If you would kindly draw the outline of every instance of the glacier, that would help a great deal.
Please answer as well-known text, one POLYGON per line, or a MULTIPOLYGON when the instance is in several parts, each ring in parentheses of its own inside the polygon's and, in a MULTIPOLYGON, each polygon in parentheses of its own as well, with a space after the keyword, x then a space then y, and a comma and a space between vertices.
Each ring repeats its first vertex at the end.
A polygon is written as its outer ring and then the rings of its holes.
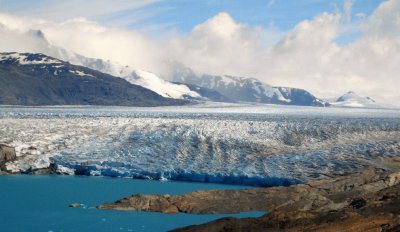
POLYGON ((385 159, 400 154, 400 109, 350 109, 301 107, 255 104, 207 103, 197 105, 178 107, 156 107, 152 108, 83 106, 53 107, 26 107, 4 106, 0 107, 0 143, 6 143, 16 148, 18 160, 7 164, 7 169, 11 172, 21 172, 54 166, 59 173, 73 175, 97 175, 119 177, 164 180, 177 180, 266 186, 287 185, 356 172, 367 167, 386 168, 385 159))

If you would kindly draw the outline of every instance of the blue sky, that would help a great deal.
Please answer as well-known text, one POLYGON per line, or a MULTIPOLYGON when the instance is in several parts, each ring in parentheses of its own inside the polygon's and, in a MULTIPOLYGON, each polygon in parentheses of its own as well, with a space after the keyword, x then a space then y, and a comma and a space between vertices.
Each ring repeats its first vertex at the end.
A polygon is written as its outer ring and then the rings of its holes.
MULTIPOLYGON (((161 1, 150 4, 138 9, 128 10, 109 15, 108 17, 99 17, 98 20, 105 24, 109 23, 117 25, 122 22, 121 26, 139 30, 154 36, 165 31, 175 29, 180 33, 186 33, 191 31, 193 27, 199 24, 221 12, 228 12, 237 22, 253 25, 260 25, 266 28, 272 28, 283 33, 290 30, 300 22, 304 20, 310 20, 324 12, 334 12, 343 10, 344 0, 335 0, 331 1, 317 0, 304 0, 300 1, 286 0, 253 0, 249 1, 243 0, 208 0, 204 1, 172 0, 167 1, 161 1), (145 11, 150 14, 138 21, 132 20, 132 23, 126 23, 132 15, 145 15, 145 11), (114 21, 106 21, 113 17, 114 21)), ((360 23, 375 10, 382 0, 353 0, 351 13, 352 19, 351 24, 360 23)), ((349 32, 341 34, 338 38, 338 43, 343 44, 350 42, 359 37, 359 33, 355 32, 349 32)))
MULTIPOLYGON (((294 27, 298 23, 306 19, 311 19, 323 12, 333 12, 338 8, 342 8, 343 0, 326 1, 316 0, 305 0, 301 1, 285 0, 277 0, 273 1, 261 0, 253 0, 249 1, 241 0, 236 1, 230 0, 210 1, 199 1, 174 0, 170 1, 161 1, 147 6, 136 11, 141 11, 146 10, 150 11, 159 10, 162 12, 130 26, 139 26, 153 24, 171 24, 181 31, 190 31, 194 26, 223 11, 228 13, 239 22, 254 25, 261 25, 267 28, 272 24, 281 30, 288 30, 294 27)), ((361 13, 367 15, 371 14, 382 1, 378 0, 353 1, 352 15, 361 13)))
MULTIPOLYGON (((260 25, 266 28, 273 26, 280 31, 288 31, 298 23, 306 19, 311 19, 323 12, 334 12, 342 9, 344 0, 325 1, 321 0, 304 0, 300 1, 288 0, 208 0, 201 1, 193 0, 138 0, 134 1, 118 0, 110 1, 104 0, 90 1, 76 0, 65 1, 57 0, 0 0, 0 12, 44 18, 50 20, 63 20, 76 17, 85 17, 109 26, 129 28, 152 32, 155 34, 174 29, 182 34, 191 31, 195 25, 199 24, 221 12, 228 12, 236 21, 251 25, 260 25)), ((353 20, 357 20, 356 15, 370 15, 383 0, 353 0, 352 12, 353 20)))

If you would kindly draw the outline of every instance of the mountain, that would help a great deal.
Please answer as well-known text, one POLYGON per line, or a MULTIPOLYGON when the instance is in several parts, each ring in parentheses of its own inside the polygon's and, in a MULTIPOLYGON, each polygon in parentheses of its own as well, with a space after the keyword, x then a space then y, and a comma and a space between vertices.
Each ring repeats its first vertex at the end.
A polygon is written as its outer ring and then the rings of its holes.
POLYGON ((352 91, 350 91, 346 93, 338 98, 335 102, 331 103, 331 104, 335 106, 346 107, 377 107, 379 106, 372 98, 368 97, 362 97, 352 91))
POLYGON ((35 46, 35 51, 43 53, 59 59, 67 61, 72 64, 84 66, 98 71, 122 78, 135 85, 139 85, 153 91, 166 98, 214 101, 226 101, 231 102, 235 101, 244 102, 254 102, 291 105, 322 106, 328 106, 329 104, 317 98, 305 90, 293 88, 275 87, 266 84, 254 78, 247 78, 228 76, 215 76, 207 75, 197 76, 188 68, 176 68, 175 74, 169 81, 163 79, 152 73, 116 63, 99 59, 88 58, 68 50, 51 45, 47 40, 43 32, 39 30, 31 30, 26 36, 28 42, 32 40, 41 46, 35 46))
POLYGON ((368 104, 375 103, 375 100, 374 100, 369 97, 362 97, 358 95, 354 92, 352 91, 350 91, 346 93, 345 94, 338 98, 336 102, 356 101, 361 103, 368 104))
POLYGON ((153 91, 162 96, 167 98, 192 100, 213 101, 232 101, 215 91, 206 89, 206 88, 194 85, 189 85, 181 83, 174 83, 161 78, 155 74, 150 72, 138 69, 135 69, 129 66, 119 64, 115 62, 107 61, 100 59, 89 58, 57 47, 52 47, 48 52, 53 56, 63 60, 65 60, 76 65, 80 65, 105 73, 122 78, 133 84, 142 86, 153 91))
POLYGON ((116 63, 99 59, 88 58, 60 47, 52 46, 47 40, 44 33, 39 30, 33 30, 26 34, 27 40, 40 45, 35 47, 35 51, 43 53, 59 59, 67 61, 72 64, 84 66, 104 73, 123 78, 132 84, 139 85, 153 91, 166 98, 199 100, 212 101, 226 101, 230 102, 234 101, 253 102, 293 105, 327 106, 328 104, 302 89, 282 88, 272 87, 253 78, 245 78, 226 76, 209 76, 211 75, 196 76, 189 68, 178 68, 176 73, 186 75, 176 75, 169 81, 163 79, 152 73, 116 63))
POLYGON ((132 84, 123 79, 91 69, 86 67, 74 65, 52 57, 41 54, 25 53, 0 53, 0 104, 17 105, 109 105, 142 106, 177 105, 186 103, 186 101, 165 98, 154 92, 140 86, 132 84))
MULTIPOLYGON (((198 93, 202 96, 203 100, 207 100, 217 102, 235 102, 235 101, 225 96, 214 90, 198 86, 198 85, 189 84, 185 84, 189 89, 198 93)), ((181 84, 183 83, 173 82, 171 83, 181 84)))
POLYGON ((177 82, 188 84, 192 84, 217 91, 228 98, 235 101, 248 102, 254 102, 276 104, 291 105, 314 106, 328 106, 329 103, 317 98, 305 90, 296 88, 274 87, 264 83, 254 78, 249 78, 237 77, 225 75, 221 76, 205 75, 198 76, 188 68, 181 68, 176 69, 172 79, 177 82))
POLYGON ((19 51, 22 50, 22 52, 31 51, 34 53, 42 53, 61 60, 67 61, 72 64, 83 66, 105 73, 125 79, 132 84, 139 85, 153 91, 166 98, 183 99, 210 100, 214 100, 203 96, 194 90, 192 90, 184 84, 175 84, 165 80, 152 73, 142 70, 137 69, 106 60, 89 58, 60 47, 54 46, 46 39, 46 35, 40 30, 31 30, 22 34, 26 41, 26 46, 21 48, 17 47, 13 48, 19 51), (28 45, 35 44, 33 48, 28 45))

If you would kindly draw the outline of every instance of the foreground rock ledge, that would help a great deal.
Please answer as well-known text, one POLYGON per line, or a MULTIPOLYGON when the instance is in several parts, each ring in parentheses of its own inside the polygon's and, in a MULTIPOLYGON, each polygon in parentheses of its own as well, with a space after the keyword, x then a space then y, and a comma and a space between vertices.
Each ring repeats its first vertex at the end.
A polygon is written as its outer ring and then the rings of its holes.
POLYGON ((135 195, 117 201, 113 203, 107 203, 96 207, 100 209, 129 210, 174 213, 178 212, 199 214, 216 213, 236 213, 244 211, 264 211, 269 213, 261 217, 240 219, 234 218, 224 218, 205 224, 178 229, 175 231, 263 231, 267 230, 304 231, 400 231, 400 172, 396 172, 384 170, 368 170, 356 175, 312 182, 307 184, 285 187, 258 188, 235 190, 216 190, 198 191, 182 195, 135 195))
POLYGON ((0 175, 1 173, 2 175, 6 168, 5 169, 5 164, 8 162, 16 160, 16 153, 14 148, 10 146, 4 144, 0 144, 0 175))

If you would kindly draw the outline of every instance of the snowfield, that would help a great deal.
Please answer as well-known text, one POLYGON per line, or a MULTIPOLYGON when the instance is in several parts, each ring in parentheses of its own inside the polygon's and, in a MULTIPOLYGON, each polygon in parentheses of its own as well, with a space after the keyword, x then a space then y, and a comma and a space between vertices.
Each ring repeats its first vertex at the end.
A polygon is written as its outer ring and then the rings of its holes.
POLYGON ((354 172, 365 167, 385 167, 384 158, 400 154, 400 111, 392 109, 348 109, 280 106, 271 105, 203 104, 193 106, 144 108, 110 107, 0 107, 0 142, 15 146, 19 160, 7 164, 7 169, 14 172, 47 167, 54 163, 60 173, 71 174, 97 175, 167 180, 178 180, 256 185, 277 185, 304 182, 314 179, 354 172))

